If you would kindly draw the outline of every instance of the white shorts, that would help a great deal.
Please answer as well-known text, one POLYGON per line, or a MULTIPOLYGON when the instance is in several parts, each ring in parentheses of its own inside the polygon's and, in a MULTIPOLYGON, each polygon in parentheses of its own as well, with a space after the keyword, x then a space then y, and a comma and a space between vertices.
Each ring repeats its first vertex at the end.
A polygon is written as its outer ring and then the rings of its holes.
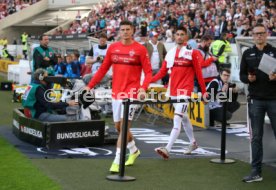
MULTIPOLYGON (((173 105, 175 109, 174 113, 183 116, 187 114, 189 102, 187 101, 188 102, 174 103, 173 105)), ((178 99, 190 99, 190 97, 188 96, 171 96, 172 101, 173 100, 178 99)))
MULTIPOLYGON (((121 121, 122 118, 123 120, 124 106, 122 102, 122 100, 118 100, 112 99, 112 103, 113 117, 114 122, 118 122, 121 121)), ((128 121, 129 120, 133 120, 134 116, 137 106, 138 105, 132 104, 129 107, 128 121)))

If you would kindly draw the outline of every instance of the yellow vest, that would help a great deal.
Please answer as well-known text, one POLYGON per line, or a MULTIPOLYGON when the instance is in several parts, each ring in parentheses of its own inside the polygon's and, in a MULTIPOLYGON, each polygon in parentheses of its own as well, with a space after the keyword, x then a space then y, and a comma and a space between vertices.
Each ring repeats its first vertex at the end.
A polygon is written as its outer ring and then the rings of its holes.
POLYGON ((8 56, 7 52, 7 48, 3 48, 2 51, 2 56, 5 58, 9 57, 8 56))
POLYGON ((227 53, 232 52, 231 46, 229 42, 227 41, 219 40, 217 40, 213 42, 212 47, 211 45, 213 55, 215 55, 216 56, 219 52, 222 46, 225 45, 225 48, 222 54, 218 58, 219 63, 225 63, 226 60, 225 59, 227 53))
POLYGON ((22 34, 21 36, 22 42, 27 42, 28 35, 26 34, 22 34))

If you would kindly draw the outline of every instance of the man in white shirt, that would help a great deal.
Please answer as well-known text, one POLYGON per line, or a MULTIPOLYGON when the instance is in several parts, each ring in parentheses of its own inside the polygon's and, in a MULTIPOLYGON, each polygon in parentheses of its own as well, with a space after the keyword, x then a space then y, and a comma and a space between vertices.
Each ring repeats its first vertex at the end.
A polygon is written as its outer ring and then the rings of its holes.
MULTIPOLYGON (((153 76, 154 75, 160 70, 163 61, 167 53, 166 49, 163 43, 158 41, 158 33, 154 31, 149 34, 150 40, 144 44, 148 52, 151 63, 153 76)), ((161 83, 161 81, 158 81, 158 83, 161 83)))

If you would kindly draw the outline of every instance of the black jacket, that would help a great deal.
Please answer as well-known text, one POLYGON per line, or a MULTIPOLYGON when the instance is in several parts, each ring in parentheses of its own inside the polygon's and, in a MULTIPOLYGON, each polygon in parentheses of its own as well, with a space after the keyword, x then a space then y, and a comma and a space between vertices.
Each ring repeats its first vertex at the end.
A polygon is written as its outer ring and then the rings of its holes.
POLYGON ((256 46, 255 46, 244 51, 241 62, 240 69, 240 80, 244 83, 249 84, 249 96, 254 99, 267 100, 276 100, 276 81, 271 81, 269 80, 269 76, 265 73, 258 69, 263 53, 265 53, 272 57, 276 58, 276 48, 271 46, 270 44, 267 44, 261 52, 256 46), (255 73, 256 75, 256 81, 252 82, 253 83, 249 82, 248 77, 248 73, 255 73))

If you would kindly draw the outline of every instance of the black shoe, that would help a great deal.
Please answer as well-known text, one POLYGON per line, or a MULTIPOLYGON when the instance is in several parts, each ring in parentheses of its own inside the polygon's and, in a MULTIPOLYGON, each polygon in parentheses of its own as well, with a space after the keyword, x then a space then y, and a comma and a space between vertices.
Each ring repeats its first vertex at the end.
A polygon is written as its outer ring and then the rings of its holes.
POLYGON ((242 181, 248 183, 254 182, 258 182, 263 180, 262 176, 260 174, 252 173, 248 176, 245 176, 242 181))

